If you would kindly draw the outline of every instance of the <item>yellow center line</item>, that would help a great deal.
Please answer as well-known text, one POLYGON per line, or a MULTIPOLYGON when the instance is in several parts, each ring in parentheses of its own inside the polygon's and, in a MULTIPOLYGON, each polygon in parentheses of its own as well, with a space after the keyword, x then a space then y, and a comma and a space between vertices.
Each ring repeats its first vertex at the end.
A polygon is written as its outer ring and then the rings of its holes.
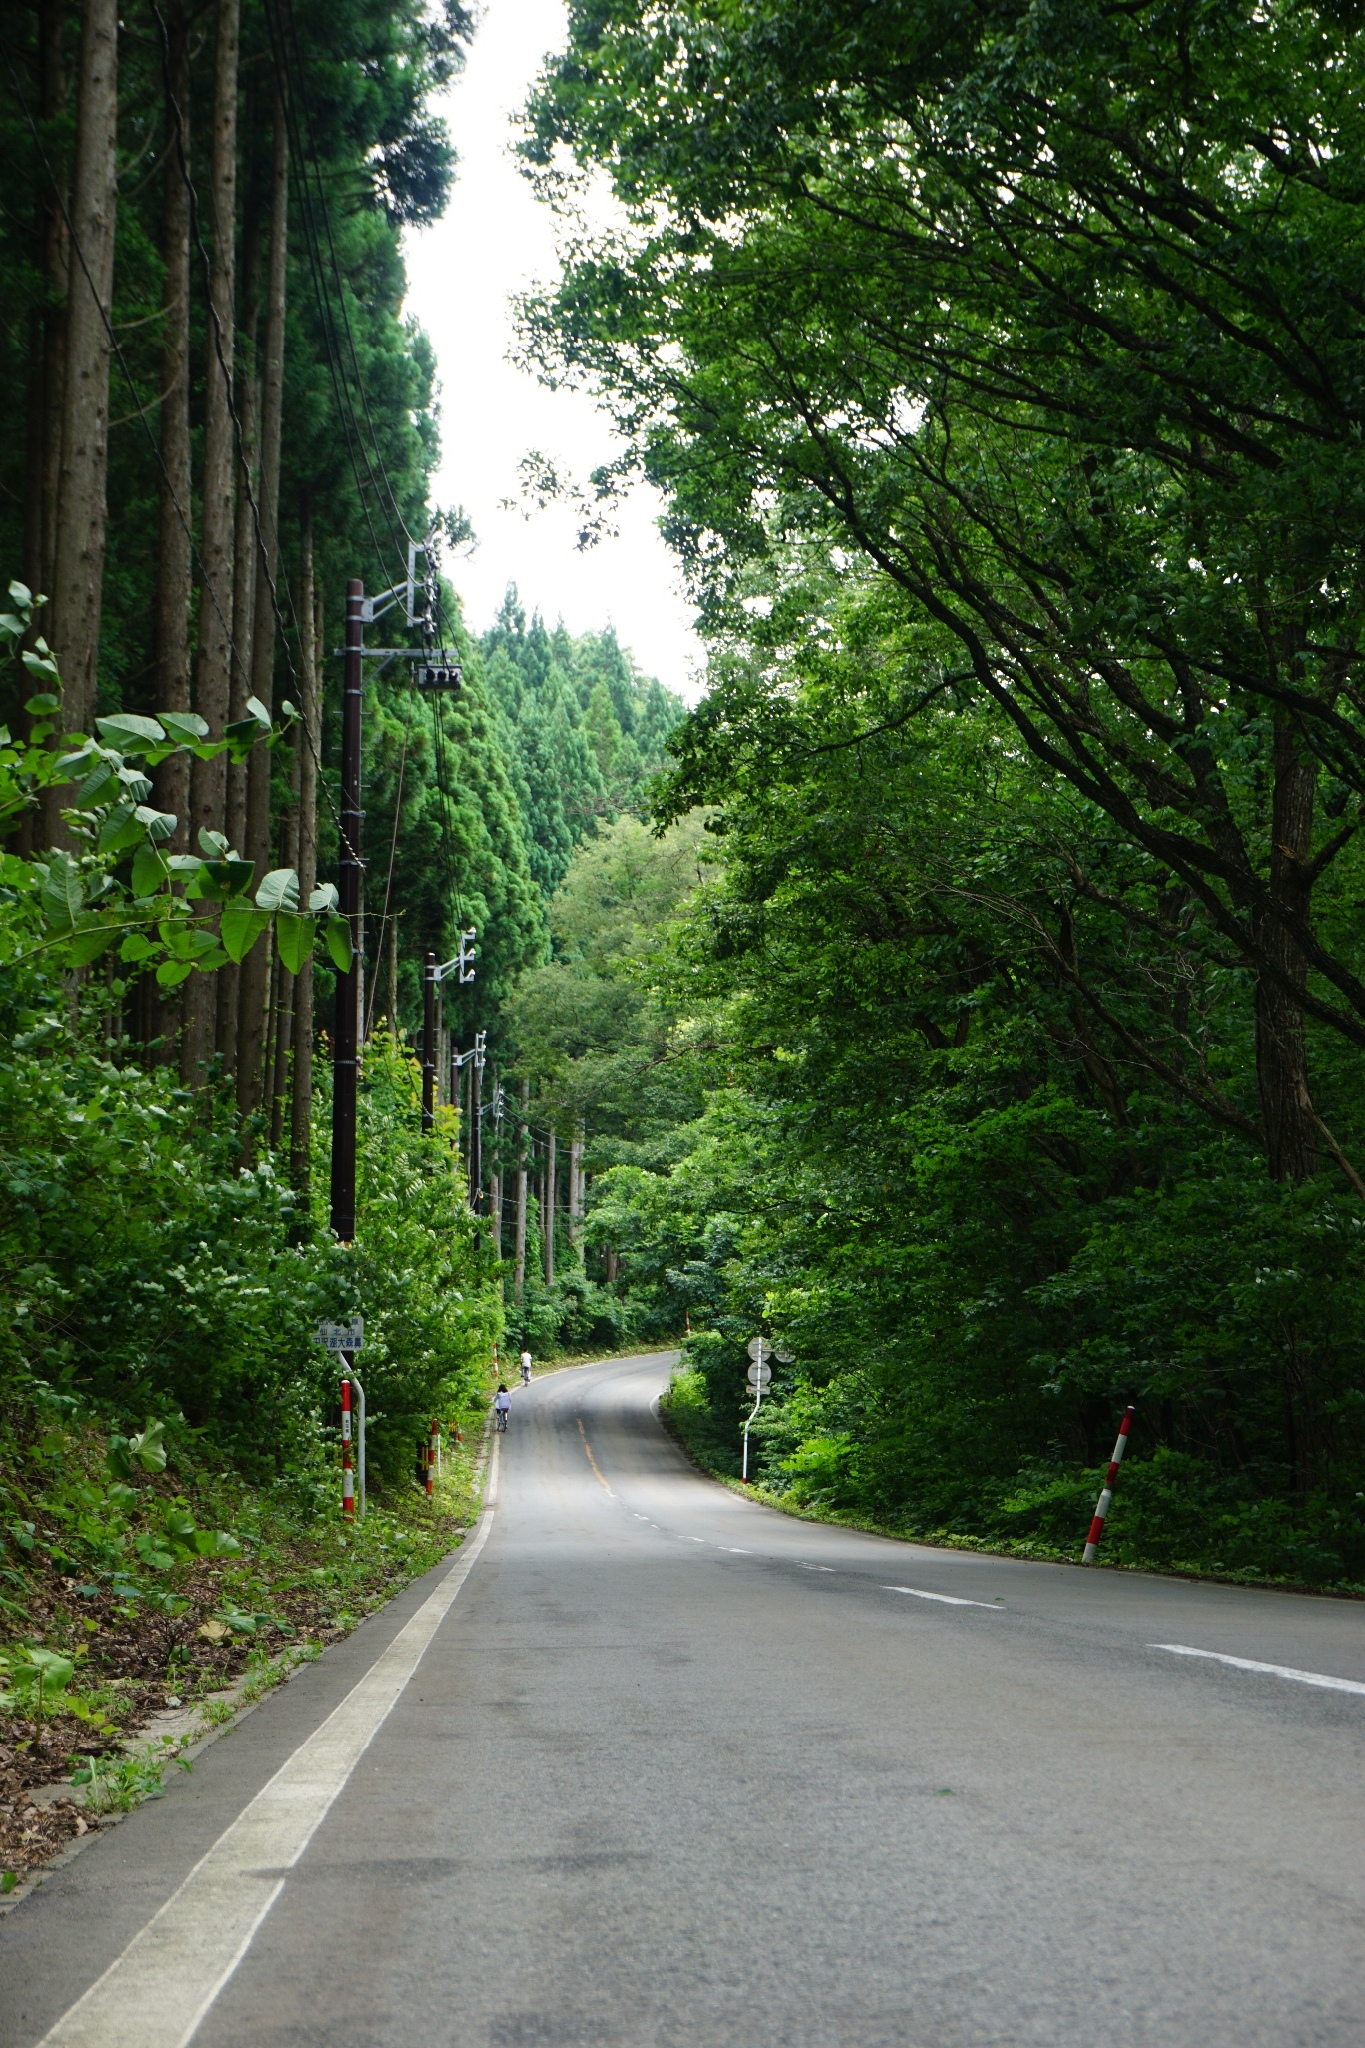
POLYGON ((577 1425, 584 1444, 586 1454, 590 1465, 599 1482, 610 1496, 612 1490, 600 1470, 598 1466, 587 1438, 583 1422, 580 1416, 577 1420, 577 1425))

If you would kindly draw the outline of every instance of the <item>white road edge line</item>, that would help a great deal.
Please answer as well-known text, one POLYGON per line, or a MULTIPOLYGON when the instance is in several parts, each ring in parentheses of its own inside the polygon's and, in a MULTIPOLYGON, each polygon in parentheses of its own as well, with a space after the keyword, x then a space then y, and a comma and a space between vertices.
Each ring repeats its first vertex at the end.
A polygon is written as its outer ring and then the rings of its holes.
POLYGON ((1365 1682, 1351 1680, 1188 1646, 1172 1644, 1149 1644, 1149 1648, 1175 1655, 1215 1661, 1234 1668, 1282 1678, 1315 1687, 1365 1696, 1365 1682))
POLYGON ((491 1529, 497 1487, 498 1445, 494 1436, 485 1502, 476 1531, 441 1582, 337 1707, 248 1804, 117 1959, 44 2036, 38 2048, 185 2048, 237 1968, 286 1882, 278 1873, 293 1868, 414 1674, 430 1642, 460 1591, 491 1529))
POLYGON ((896 1585, 885 1585, 881 1589, 891 1592, 934 1602, 959 1606, 980 1608, 984 1610, 998 1613, 1004 1610, 997 1605, 925 1590, 896 1585))

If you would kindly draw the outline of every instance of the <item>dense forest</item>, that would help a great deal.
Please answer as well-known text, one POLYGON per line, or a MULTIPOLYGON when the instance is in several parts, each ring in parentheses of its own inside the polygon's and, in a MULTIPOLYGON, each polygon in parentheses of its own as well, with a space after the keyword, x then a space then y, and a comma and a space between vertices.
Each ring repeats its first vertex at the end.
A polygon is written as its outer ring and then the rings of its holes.
POLYGON ((122 1733, 176 1689, 201 1691, 304 1634, 315 1643, 449 1545, 471 1482, 461 1426, 480 1422, 499 1342, 533 1326, 538 1345, 619 1326, 620 1286, 585 1275, 581 1217, 594 1166, 590 1106, 556 1098, 514 1028, 519 989, 552 958, 551 905, 582 848, 641 815, 684 706, 639 669, 610 628, 573 636, 509 593, 488 631, 470 631, 444 571, 473 536, 462 512, 431 502, 441 423, 432 348, 405 312, 404 239, 441 214, 458 158, 433 96, 460 71, 474 19, 460 3, 151 0, 122 13, 107 0, 41 0, 0 10, 6 74, 0 92, 0 348, 13 428, 0 448, 0 826, 0 1720, 0 1887, 76 1819, 35 1821, 24 1786, 62 1773, 80 1743, 126 1804, 159 1782, 157 1767, 120 1763, 122 1733), (337 1359, 317 1342, 318 1325, 362 1317, 370 1517, 342 1534, 337 1359), (343 641, 351 580, 367 592, 358 792, 342 789, 343 641), (339 1232, 328 1191, 346 1031, 357 1037, 354 1226, 339 1232), (433 1042, 425 1043, 425 964, 457 955, 464 939, 474 970, 442 982, 433 1042), (431 1503, 433 1421, 458 1470, 431 1503), (432 1055, 432 1112, 424 1116, 419 1052, 432 1055), (361 876, 355 909, 342 897, 346 861, 361 876))
MULTIPOLYGON (((1074 1557, 1123 1411, 1137 1414, 1104 1554, 1114 1561, 1340 1588, 1365 1584, 1365 968, 1361 940, 1365 709, 1360 680, 1361 30, 1338 8, 1154 0, 1122 10, 799 0, 729 9, 579 0, 520 128, 524 173, 570 228, 559 279, 522 304, 523 347, 547 379, 593 391, 622 436, 597 498, 649 478, 707 639, 706 693, 690 713, 604 629, 574 636, 512 587, 491 627, 471 630, 447 573, 470 522, 430 501, 441 426, 432 349, 404 311, 403 239, 439 215, 459 163, 432 96, 460 70, 474 16, 404 0, 37 3, 3 9, 0 343, 14 429, 0 448, 0 656, 0 1292, 1 1712, 19 1714, 89 1623, 94 1673, 120 1629, 139 1631, 143 1701, 265 1626, 284 1573, 389 1575, 425 1551, 402 1518, 433 1439, 480 1417, 497 1344, 549 1352, 685 1339, 666 1412, 695 1459, 737 1476, 752 1337, 776 1346, 774 1379, 752 1422, 750 1476, 776 1504, 896 1531, 1074 1557), (375 1533, 347 1564, 316 1550, 337 1509, 336 1373, 318 1322, 363 1315, 375 1533), (374 599, 360 701, 363 828, 343 824, 341 651, 350 578, 374 599), (359 1043, 355 1232, 337 1232, 327 1190, 351 1029, 359 1043), (426 975, 473 944, 474 974, 444 978, 428 1035, 426 975), (240 1561, 248 1527, 277 1577, 240 1561)), ((114 1726, 109 1688, 70 1694, 72 1715, 114 1726)))
MULTIPOLYGON (((1365 978, 1360 911, 1365 712, 1360 685, 1361 32, 1352 14, 1312 5, 877 7, 814 0, 721 11, 684 1, 664 16, 608 1, 573 7, 571 42, 531 105, 523 159, 548 200, 568 210, 604 176, 620 201, 619 226, 582 221, 558 286, 527 307, 527 341, 549 373, 596 391, 664 499, 713 650, 708 695, 680 732, 655 821, 676 832, 704 822, 701 887, 596 994, 628 989, 630 1030, 661 1034, 652 1074, 676 1077, 665 1116, 599 1177, 588 1226, 661 1331, 690 1316, 689 1368, 671 1401, 677 1428, 716 1471, 737 1471, 748 1337, 765 1332, 788 1352, 753 1428, 761 1482, 790 1504, 905 1530, 1076 1552, 1124 1406, 1138 1411, 1107 1544, 1113 1558, 1321 1583, 1364 1580, 1365 978)), ((572 1072, 595 1062, 586 1018, 572 1072)))

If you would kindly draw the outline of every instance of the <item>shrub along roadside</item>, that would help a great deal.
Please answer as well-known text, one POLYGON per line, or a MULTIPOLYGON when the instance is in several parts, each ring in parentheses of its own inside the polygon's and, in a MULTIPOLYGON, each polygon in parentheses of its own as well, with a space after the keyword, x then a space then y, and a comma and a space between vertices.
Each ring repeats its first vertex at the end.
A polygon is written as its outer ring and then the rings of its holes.
MULTIPOLYGON (((792 1417, 802 1406, 799 1394, 761 1409, 751 1431, 750 1468, 758 1478, 740 1488, 740 1416, 719 1415, 704 1373, 684 1362, 660 1404, 660 1416, 697 1467, 750 1498, 794 1516, 914 1542, 1077 1564, 1108 1464, 1058 1466, 1044 1461, 1008 1482, 985 1479, 974 1509, 946 1523, 906 1505, 891 1513, 860 1503, 847 1477, 857 1451, 851 1436, 827 1430, 803 1438, 792 1417)), ((1254 1480, 1212 1472, 1205 1461, 1159 1445, 1125 1461, 1106 1528, 1100 1564, 1243 1584, 1275 1586, 1365 1597, 1365 1582, 1341 1573, 1340 1560, 1327 1549, 1334 1511, 1326 1501, 1300 1508, 1258 1491, 1254 1480)))
POLYGON ((415 1454, 435 1417, 473 1440, 484 1408, 488 1367, 502 1327, 497 1265, 476 1243, 449 1117, 424 1137, 412 1058, 383 1037, 368 1045, 359 1111, 357 1243, 332 1243, 326 1221, 328 1099, 319 1089, 311 1206, 278 1178, 268 1159, 241 1171, 241 1125, 226 1094, 182 1092, 167 1069, 120 1065, 120 1052, 61 1009, 61 986, 11 971, 0 999, 0 1602, 0 1890, 88 1821, 73 1807, 36 1807, 30 1793, 91 1759, 115 1801, 158 1785, 159 1765, 127 1766, 121 1744, 166 1702, 191 1700, 326 1642, 446 1552, 472 1511, 465 1459, 433 1508, 413 1484, 415 1454), (363 1315, 371 1513, 360 1531, 340 1528, 336 1361, 313 1341, 318 1320, 363 1315))

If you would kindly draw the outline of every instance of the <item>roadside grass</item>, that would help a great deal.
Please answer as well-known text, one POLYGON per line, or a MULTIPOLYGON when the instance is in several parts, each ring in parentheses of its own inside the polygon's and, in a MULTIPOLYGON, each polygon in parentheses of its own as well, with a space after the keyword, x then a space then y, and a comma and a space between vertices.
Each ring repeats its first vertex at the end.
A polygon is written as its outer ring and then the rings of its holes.
POLYGON ((0 1577, 0 1899, 70 1841, 159 1793, 186 1747, 260 1698, 450 1553, 478 1515, 482 1413, 476 1408, 463 1417, 465 1441, 446 1442, 432 1500, 413 1480, 372 1496, 363 1521, 342 1525, 336 1474, 324 1486, 254 1488, 230 1470, 195 1463, 178 1447, 172 1466, 127 1483, 109 1481, 105 1432, 70 1421, 39 1466, 0 1462, 0 1526, 6 1538, 0 1577), (156 1717, 176 1713, 177 1734, 136 1740, 156 1717), (81 1800, 52 1795, 69 1782, 81 1800))

